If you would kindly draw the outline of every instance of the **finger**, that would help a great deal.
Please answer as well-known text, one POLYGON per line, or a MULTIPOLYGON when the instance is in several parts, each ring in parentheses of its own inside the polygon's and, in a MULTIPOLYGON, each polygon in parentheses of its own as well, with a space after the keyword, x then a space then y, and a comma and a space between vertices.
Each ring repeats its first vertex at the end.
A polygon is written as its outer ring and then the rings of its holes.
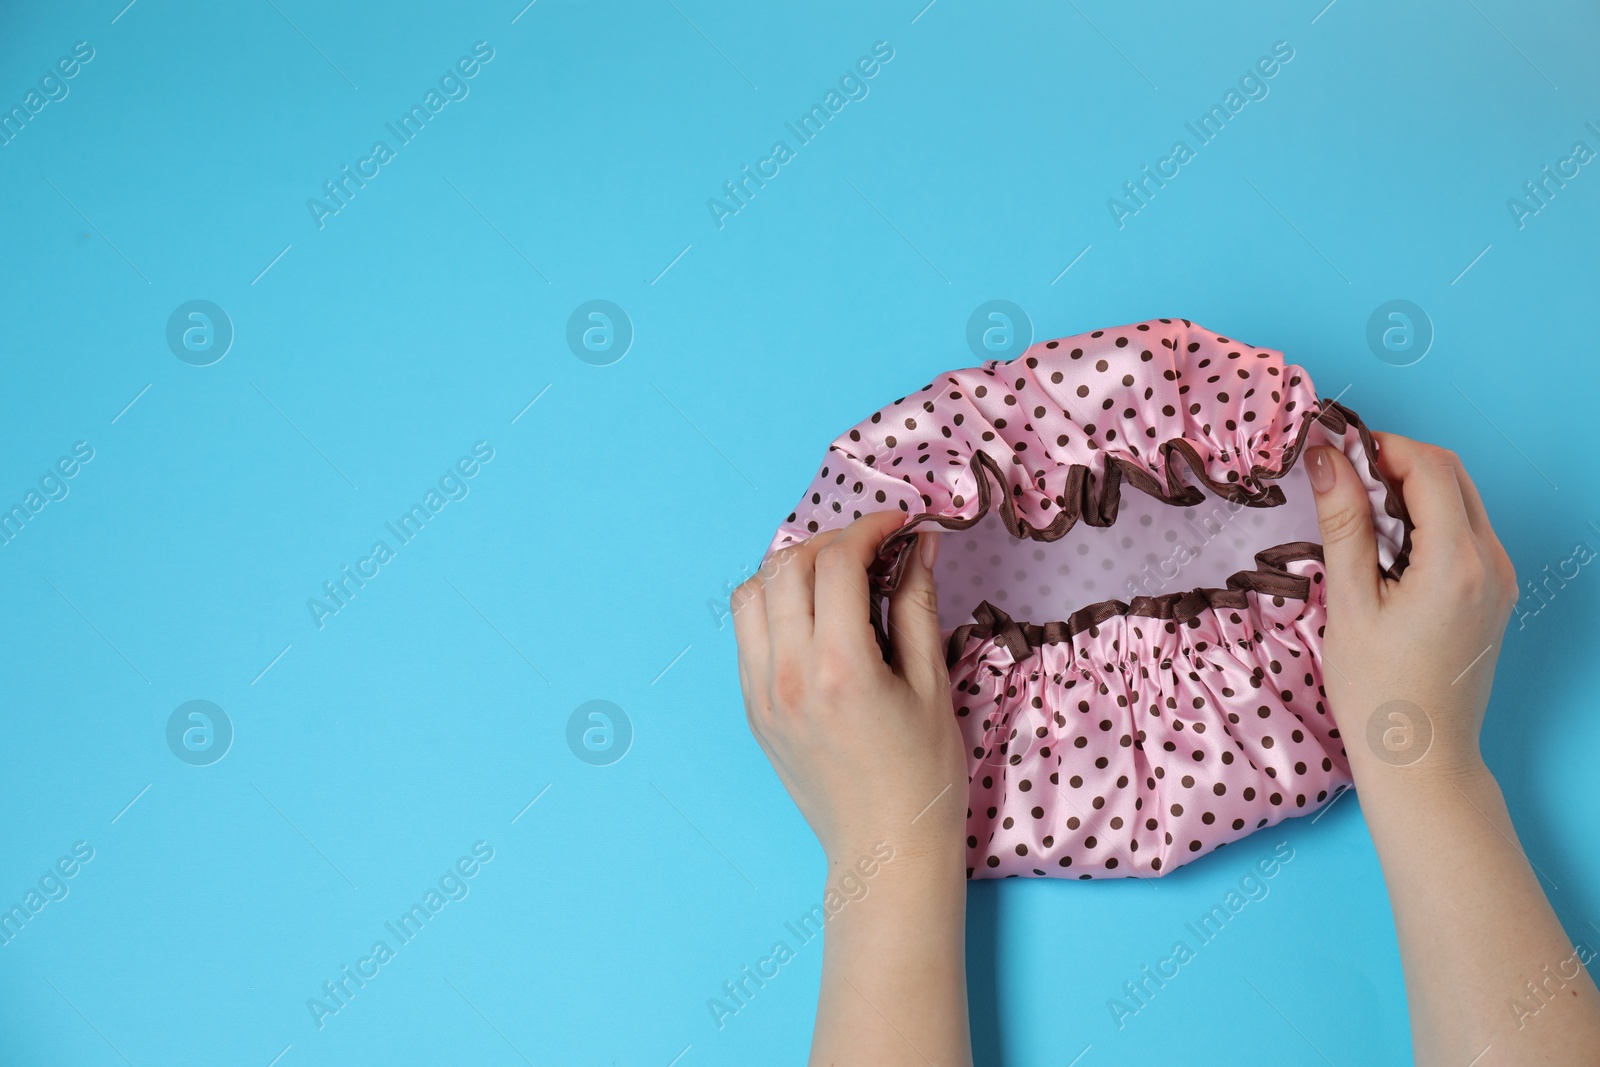
POLYGON ((1380 580, 1377 544, 1366 487, 1345 455, 1335 447, 1318 446, 1309 450, 1306 457, 1307 471, 1315 493, 1330 600, 1346 596, 1362 606, 1376 603, 1380 580))
POLYGON ((1472 534, 1472 530, 1451 454, 1433 446, 1394 434, 1379 434, 1382 447, 1377 461, 1384 473, 1399 486, 1407 509, 1415 527, 1414 541, 1418 536, 1442 546, 1472 534))
POLYGON ((838 530, 819 533, 807 541, 774 554, 763 567, 769 640, 769 647, 775 651, 781 647, 804 647, 809 645, 813 636, 814 620, 815 557, 819 551, 839 535, 838 530))
POLYGON ((905 513, 884 511, 868 514, 852 523, 842 534, 819 553, 816 566, 816 641, 841 649, 869 651, 874 649, 875 638, 872 630, 870 586, 867 572, 885 538, 906 522, 905 513))
POLYGON ((747 709, 753 712, 757 709, 752 699, 768 691, 770 653, 765 601, 765 590, 761 577, 757 575, 744 582, 735 590, 730 599, 730 608, 733 617, 741 685, 747 709))
POLYGON ((932 566, 938 550, 940 534, 924 532, 917 537, 912 558, 890 600, 889 609, 890 636, 894 668, 916 692, 926 698, 934 697, 948 688, 948 677, 943 657, 935 586, 932 566))

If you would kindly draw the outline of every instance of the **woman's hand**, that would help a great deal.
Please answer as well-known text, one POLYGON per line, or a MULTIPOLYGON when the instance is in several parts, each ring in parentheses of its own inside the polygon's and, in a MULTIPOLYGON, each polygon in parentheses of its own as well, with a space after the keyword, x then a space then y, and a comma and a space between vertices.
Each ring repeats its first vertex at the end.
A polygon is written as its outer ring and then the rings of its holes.
POLYGON ((922 534, 888 608, 892 665, 884 662, 872 626, 867 569, 883 539, 906 521, 901 513, 877 513, 774 554, 732 597, 741 681, 750 728, 828 855, 826 891, 814 912, 826 917, 823 975, 811 1052, 813 1065, 957 1067, 971 1062, 964 966, 966 765, 943 656, 931 566, 937 550, 937 535, 922 534))
POLYGON ((731 602, 739 650, 739 671, 750 728, 831 860, 850 863, 884 839, 900 853, 961 858, 967 781, 962 739, 954 717, 940 634, 931 566, 938 547, 937 534, 920 534, 902 582, 890 599, 889 618, 894 664, 884 663, 871 625, 867 570, 881 541, 906 520, 901 512, 867 514, 842 531, 830 531, 771 555, 757 575, 736 589, 731 602))
POLYGON ((1317 494, 1327 576, 1328 622, 1323 651, 1324 684, 1358 778, 1472 775, 1482 769, 1478 735, 1490 693, 1500 643, 1518 588, 1513 566, 1491 527, 1476 487, 1454 453, 1402 437, 1378 433, 1379 465, 1400 490, 1415 525, 1410 563, 1399 582, 1381 577, 1367 493, 1344 455, 1331 447, 1310 450, 1307 469, 1317 494))
POLYGON ((1496 538, 1474 485, 1453 453, 1391 435, 1378 435, 1382 472, 1399 486, 1415 525, 1410 563, 1397 582, 1381 577, 1366 491, 1342 452, 1316 448, 1306 456, 1322 527, 1328 587, 1323 663, 1331 714, 1339 723, 1359 799, 1388 887, 1404 972, 1415 1062, 1422 1065, 1593 1064, 1600 1045, 1600 995, 1584 967, 1593 953, 1568 939, 1518 841, 1502 796, 1480 753, 1479 735, 1499 648, 1517 587, 1510 561, 1496 538))

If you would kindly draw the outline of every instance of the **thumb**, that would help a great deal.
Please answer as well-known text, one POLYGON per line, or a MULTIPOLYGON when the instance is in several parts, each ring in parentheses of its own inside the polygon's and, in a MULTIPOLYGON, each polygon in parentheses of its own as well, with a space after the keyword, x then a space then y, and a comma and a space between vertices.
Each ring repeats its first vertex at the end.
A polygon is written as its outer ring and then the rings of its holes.
POLYGON ((1319 524, 1322 536, 1329 597, 1353 597, 1363 602, 1375 599, 1379 582, 1377 542, 1372 523, 1371 507, 1366 489, 1347 457, 1335 447, 1317 446, 1307 452, 1307 470, 1314 491, 1319 524))
POLYGON ((890 596, 889 619, 894 671, 923 696, 933 695, 948 686, 948 679, 941 643, 937 603, 932 567, 938 551, 939 534, 923 532, 912 547, 912 557, 898 586, 890 596))

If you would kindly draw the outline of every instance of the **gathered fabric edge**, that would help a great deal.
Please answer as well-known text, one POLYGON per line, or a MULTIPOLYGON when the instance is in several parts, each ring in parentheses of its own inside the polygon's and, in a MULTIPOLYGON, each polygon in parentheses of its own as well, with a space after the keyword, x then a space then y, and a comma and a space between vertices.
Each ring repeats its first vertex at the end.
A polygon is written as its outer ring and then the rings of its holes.
MULTIPOLYGON (((1088 464, 1071 464, 1059 514, 1049 525, 1037 528, 1018 515, 999 462, 979 448, 969 462, 978 490, 978 512, 967 518, 925 512, 915 516, 883 540, 875 556, 888 564, 872 577, 872 622, 885 655, 890 647, 882 610, 889 595, 897 588, 911 556, 907 549, 922 526, 930 523, 949 530, 969 529, 996 507, 1011 536, 1046 543, 1061 539, 1081 520, 1093 527, 1111 527, 1119 514, 1121 480, 1164 503, 1185 508, 1205 502, 1201 488, 1185 483, 1174 457, 1181 457, 1195 479, 1220 498, 1251 507, 1278 507, 1287 501, 1276 483, 1253 491, 1236 481, 1216 481, 1206 474, 1203 460, 1192 443, 1181 436, 1162 443, 1159 450, 1165 461, 1165 482, 1129 459, 1108 454, 1098 484, 1088 464)), ((1101 601, 1076 610, 1067 619, 1038 623, 1017 622, 985 600, 974 609, 974 622, 956 628, 947 647, 947 663, 954 664, 961 646, 974 637, 1000 636, 1016 660, 1023 660, 1041 641, 1062 641, 1119 614, 1187 622, 1212 607, 1245 607, 1247 591, 1302 600, 1309 596, 1309 579, 1286 571, 1286 563, 1309 558, 1322 559, 1322 546, 1314 542, 1290 542, 1256 553, 1257 568, 1234 573, 1225 588, 1205 587, 1133 599, 1131 604, 1118 600, 1101 601)), ((1384 513, 1402 523, 1402 539, 1391 564, 1379 573, 1397 581, 1409 563, 1413 526, 1401 496, 1377 464, 1377 443, 1359 415, 1336 400, 1322 400, 1317 411, 1308 411, 1277 469, 1253 464, 1249 479, 1257 484, 1281 480, 1298 463, 1313 425, 1319 423, 1342 438, 1352 427, 1357 431, 1371 477, 1384 488, 1384 513)))
POLYGON ((1311 578, 1288 571, 1288 564, 1309 559, 1323 561, 1322 545, 1312 542, 1301 541, 1282 544, 1257 552, 1255 569, 1239 571, 1229 577, 1225 588, 1206 587, 1151 596, 1134 597, 1130 603, 1112 599, 1087 605, 1063 620, 1039 624, 1015 621, 1006 612, 984 599, 973 611, 974 621, 955 628, 947 642, 946 666, 954 666, 972 639, 995 639, 1020 664, 1042 645, 1069 641, 1084 631, 1097 637, 1099 626, 1114 617, 1129 616, 1193 625, 1208 610, 1249 608, 1248 593, 1305 601, 1309 599, 1311 578))

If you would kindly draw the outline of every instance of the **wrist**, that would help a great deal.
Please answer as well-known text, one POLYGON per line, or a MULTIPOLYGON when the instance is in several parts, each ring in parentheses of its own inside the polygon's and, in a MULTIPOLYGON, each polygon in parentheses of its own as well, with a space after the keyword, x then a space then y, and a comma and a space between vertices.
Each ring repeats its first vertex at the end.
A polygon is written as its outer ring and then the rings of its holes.
POLYGON ((896 846, 880 839, 876 849, 830 857, 821 897, 836 946, 871 944, 900 946, 895 950, 904 954, 909 940, 923 946, 918 951, 937 952, 961 942, 966 906, 966 881, 964 857, 946 857, 896 846))
POLYGON ((952 786, 918 811, 907 805, 885 805, 870 812, 860 812, 839 820, 822 844, 831 869, 855 864, 860 858, 879 852, 893 853, 895 864, 925 868, 948 864, 965 872, 965 790, 952 786))
POLYGON ((941 886, 965 886, 965 843, 956 833, 904 833, 896 835, 887 831, 875 834, 855 835, 828 848, 826 854, 829 885, 836 886, 847 880, 870 881, 873 886, 911 887, 917 892, 930 892, 941 886))
POLYGON ((1350 760, 1356 793, 1369 824, 1400 819, 1411 825, 1427 813, 1446 814, 1453 811, 1501 805, 1499 784, 1480 756, 1475 753, 1469 758, 1423 760, 1412 766, 1393 766, 1377 760, 1350 760))
POLYGON ((1368 693, 1340 693, 1336 713, 1341 727, 1340 734, 1356 788, 1364 794, 1426 795, 1439 792, 1454 793, 1453 786, 1473 786, 1490 777, 1479 746, 1477 728, 1460 709, 1439 706, 1438 701, 1428 701, 1426 707, 1407 699, 1380 699, 1368 693), (1358 713, 1363 707, 1370 709, 1365 715, 1358 713))
POLYGON ((1471 789, 1495 781, 1475 744, 1470 752, 1437 743, 1415 760, 1394 760, 1362 751, 1350 751, 1352 747, 1347 739, 1347 755, 1356 788, 1363 793, 1389 793, 1401 795, 1451 794, 1456 788, 1471 789))

